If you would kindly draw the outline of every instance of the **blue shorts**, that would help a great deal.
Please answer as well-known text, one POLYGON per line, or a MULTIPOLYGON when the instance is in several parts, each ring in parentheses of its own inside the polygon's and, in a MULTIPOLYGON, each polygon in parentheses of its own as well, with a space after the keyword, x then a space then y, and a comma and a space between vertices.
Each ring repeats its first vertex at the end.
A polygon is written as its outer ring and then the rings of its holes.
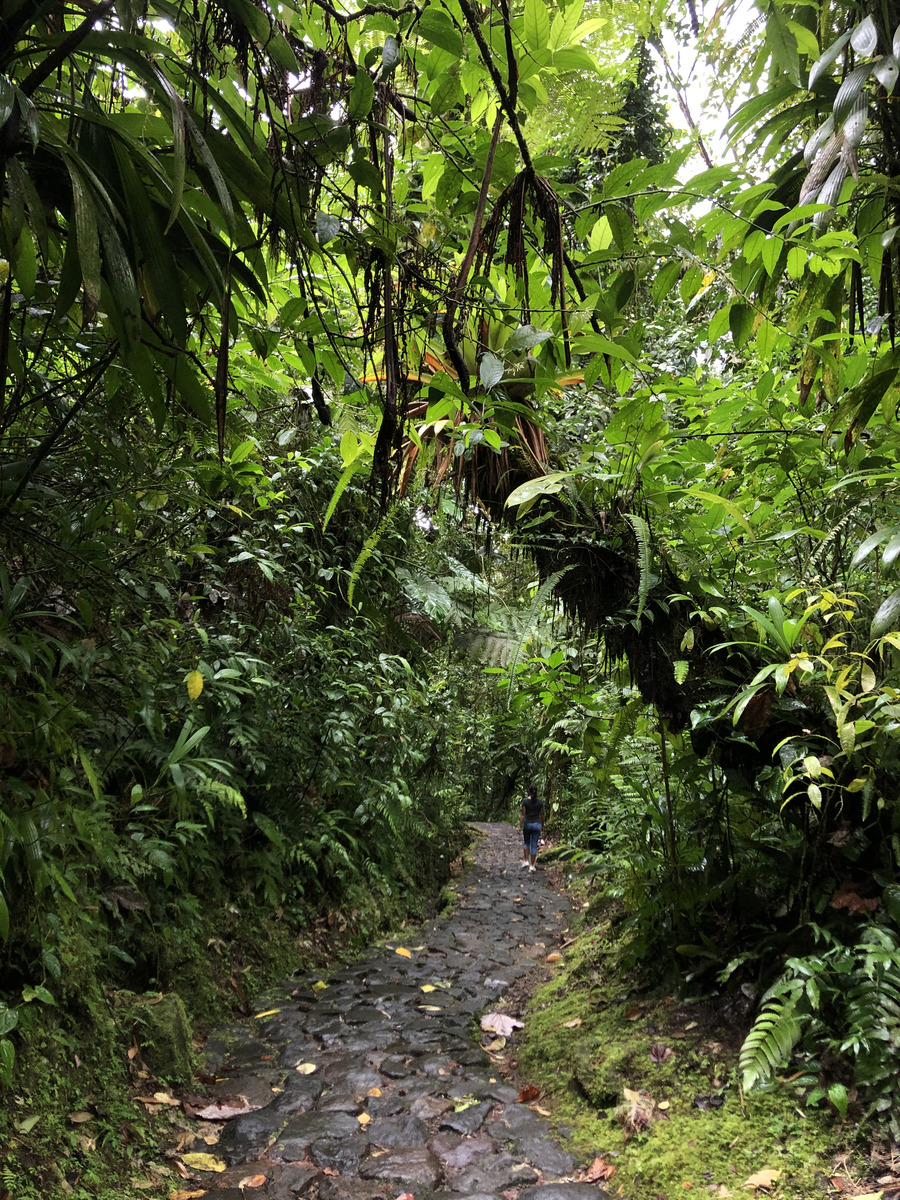
POLYGON ((541 831, 541 827, 540 823, 525 822, 522 827, 523 831, 524 845, 525 849, 532 855, 536 855, 538 851, 538 842, 541 831))

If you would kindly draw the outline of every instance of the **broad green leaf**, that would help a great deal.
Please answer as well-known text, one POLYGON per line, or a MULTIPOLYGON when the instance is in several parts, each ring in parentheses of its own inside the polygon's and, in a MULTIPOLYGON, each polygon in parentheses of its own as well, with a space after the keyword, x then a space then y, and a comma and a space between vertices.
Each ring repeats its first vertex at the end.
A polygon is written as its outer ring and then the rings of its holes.
POLYGON ((797 39, 781 9, 775 3, 768 8, 766 23, 766 39, 771 47, 775 61, 796 87, 800 88, 801 82, 797 39))
POLYGON ((355 74, 347 109, 349 118, 356 121, 361 120, 367 116, 371 110, 374 102, 375 92, 374 84, 367 70, 359 68, 355 74))
POLYGON ((728 514, 734 518, 742 527, 747 534, 753 536, 753 529, 743 511, 731 500, 718 494, 694 487, 680 489, 687 495, 694 497, 711 506, 717 504, 722 506, 728 514))
POLYGON ((882 637, 886 634, 900 629, 900 587, 891 593, 881 604, 873 617, 870 628, 870 638, 874 640, 882 637))
POLYGON ((94 308, 99 305, 100 295, 100 243, 97 214, 94 198, 79 169, 69 162, 69 174, 71 183, 75 215, 75 227, 79 264, 86 295, 94 308))
POLYGON ((525 0, 524 13, 524 26, 525 42, 531 51, 542 51, 548 47, 550 38, 550 24, 547 0, 525 0))
POLYGON ((835 61, 850 38, 851 30, 841 35, 819 58, 813 65, 810 71, 808 86, 811 91, 816 82, 828 69, 835 61))
POLYGON ((583 12, 584 0, 574 0, 564 10, 557 13, 553 19, 548 40, 548 45, 551 50, 557 50, 568 44, 570 38, 577 26, 583 12))
POLYGON ((489 391, 501 381, 506 371, 504 362, 491 352, 486 352, 481 358, 479 370, 479 378, 484 388, 489 391))
POLYGON ((337 236, 341 228, 341 220, 333 214, 319 210, 316 214, 315 222, 317 243, 322 247, 337 236))
POLYGON ((438 8, 428 7, 422 14, 418 27, 419 31, 425 40, 447 52, 457 59, 461 58, 463 54, 463 39, 447 13, 438 8))
POLYGON ((382 51, 381 64, 379 74, 382 79, 390 75, 399 63, 401 58, 401 53, 399 41, 395 36, 389 35, 386 39, 382 51))
POLYGON ((506 507, 517 507, 540 496, 556 494, 562 490, 573 478, 573 472, 564 471, 550 473, 528 481, 520 485, 512 491, 506 501, 506 507))

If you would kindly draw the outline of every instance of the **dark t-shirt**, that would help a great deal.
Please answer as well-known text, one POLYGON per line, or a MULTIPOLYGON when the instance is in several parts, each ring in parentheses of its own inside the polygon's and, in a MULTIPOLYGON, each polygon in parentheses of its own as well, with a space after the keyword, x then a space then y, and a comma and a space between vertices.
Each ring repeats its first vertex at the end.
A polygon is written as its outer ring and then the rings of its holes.
POLYGON ((543 801, 538 798, 532 799, 527 796, 523 799, 524 817, 524 823, 540 824, 542 820, 543 801))

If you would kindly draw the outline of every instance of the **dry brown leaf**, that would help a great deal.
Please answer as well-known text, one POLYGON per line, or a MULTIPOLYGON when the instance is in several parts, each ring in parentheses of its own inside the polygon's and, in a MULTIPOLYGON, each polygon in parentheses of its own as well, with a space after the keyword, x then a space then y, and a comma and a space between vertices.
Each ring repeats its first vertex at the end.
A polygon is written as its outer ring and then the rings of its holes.
POLYGON ((563 961, 563 955, 557 952, 554 952, 546 956, 546 962, 553 964, 563 961))
POLYGON ((336 1169, 327 1167, 323 1169, 323 1174, 330 1177, 335 1177, 340 1175, 340 1172, 336 1169))
POLYGON ((782 1177, 782 1170, 765 1169, 756 1173, 745 1180, 743 1186, 758 1189, 769 1189, 782 1177))
POLYGON ((408 949, 402 947, 398 947, 395 949, 395 953, 406 958, 411 959, 412 955, 408 949))
POLYGON ((602 1157, 596 1157, 588 1169, 583 1178, 583 1182, 591 1183, 603 1181, 611 1179, 615 1174, 617 1169, 615 1165, 607 1163, 602 1157))
POLYGON ((399 1194, 396 1200, 415 1200, 413 1194, 408 1192, 404 1192, 399 1194))
POLYGON ((245 1096, 238 1096, 234 1097, 224 1097, 201 1109, 192 1109, 190 1115, 203 1120, 227 1120, 256 1111, 261 1107, 257 1105, 251 1105, 245 1096))
POLYGON ((181 1101, 164 1092, 156 1092, 153 1098, 154 1102, 163 1105, 168 1105, 174 1107, 181 1107, 181 1101))
POLYGON ((87 1122, 93 1120, 94 1118, 92 1113, 85 1111, 78 1111, 67 1114, 70 1122, 78 1124, 87 1122))
POLYGON ((532 1110, 540 1115, 548 1118, 552 1115, 550 1111, 543 1108, 537 1105, 532 1106, 532 1110))
POLYGON ((529 1085, 522 1089, 517 1097, 517 1102, 523 1104, 528 1104, 538 1099, 541 1094, 541 1090, 533 1085, 529 1085))
POLYGON ((200 1170, 214 1172, 218 1173, 226 1170, 226 1164, 221 1160, 208 1153, 190 1153, 182 1156, 182 1160, 185 1166, 193 1170, 200 1170))
POLYGON ((183 1190, 180 1190, 169 1193, 169 1200, 194 1200, 207 1195, 206 1190, 195 1190, 189 1191, 183 1190))
POLYGON ((247 1188, 254 1189, 263 1186, 266 1182, 267 1176, 264 1174, 257 1174, 252 1176, 248 1176, 239 1181, 238 1188, 243 1189, 247 1188))
POLYGON ((643 1008, 639 1006, 631 1006, 626 1009, 624 1015, 627 1020, 632 1021, 638 1020, 644 1015, 643 1008))

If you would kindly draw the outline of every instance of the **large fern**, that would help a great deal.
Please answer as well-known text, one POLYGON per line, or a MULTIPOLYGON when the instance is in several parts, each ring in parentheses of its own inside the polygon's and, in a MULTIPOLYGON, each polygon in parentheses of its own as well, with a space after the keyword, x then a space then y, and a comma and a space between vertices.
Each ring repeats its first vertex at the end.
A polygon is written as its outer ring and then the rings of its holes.
POLYGON ((796 1013, 797 993, 775 996, 766 1003, 758 1015, 741 1048, 739 1063, 744 1090, 749 1090, 758 1082, 768 1079, 787 1061, 802 1032, 802 1027, 796 1013))
POLYGON ((626 516, 634 532, 638 548, 638 560, 640 568, 640 574, 636 617, 639 619, 643 612, 648 598, 652 580, 651 569, 651 532, 647 521, 635 513, 627 513, 626 516))

